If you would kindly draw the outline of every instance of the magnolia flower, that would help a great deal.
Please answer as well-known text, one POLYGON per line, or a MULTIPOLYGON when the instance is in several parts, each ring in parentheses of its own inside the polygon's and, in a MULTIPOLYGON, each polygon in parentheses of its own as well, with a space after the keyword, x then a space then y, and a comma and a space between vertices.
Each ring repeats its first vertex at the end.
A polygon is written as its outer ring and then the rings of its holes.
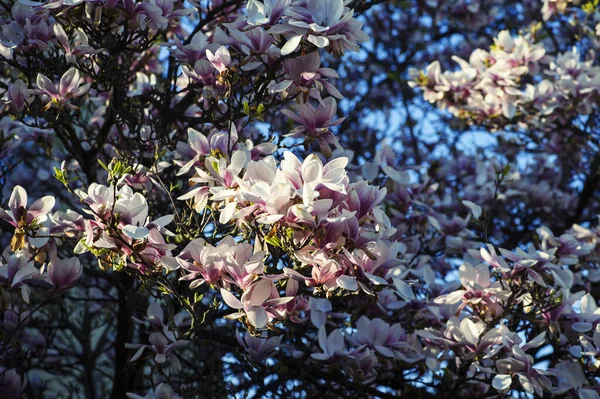
POLYGON ((269 87, 270 91, 277 92, 284 91, 293 84, 299 90, 305 94, 300 100, 308 101, 308 95, 322 102, 320 92, 324 88, 332 96, 338 99, 344 98, 341 94, 326 78, 339 78, 339 75, 333 69, 321 67, 321 58, 318 52, 313 52, 308 54, 293 58, 288 58, 283 61, 283 67, 286 72, 285 79, 277 84, 274 81, 269 87))
POLYGON ((0 283, 9 288, 17 288, 21 287, 29 280, 38 277, 40 273, 38 269, 34 265, 34 261, 27 261, 27 256, 21 253, 11 254, 6 263, 1 263, 2 256, 0 259, 0 283))
POLYGON ((198 61, 206 57, 206 50, 209 46, 206 35, 201 30, 193 35, 189 43, 183 44, 177 37, 173 37, 175 48, 169 48, 174 57, 180 62, 193 65, 198 61))
POLYGON ((272 25, 279 21, 288 7, 291 0, 264 0, 264 2, 260 2, 257 0, 248 0, 246 7, 246 11, 249 25, 272 25))
POLYGON ((53 31, 58 41, 65 52, 65 56, 68 62, 72 64, 74 63, 78 56, 96 54, 100 52, 101 50, 91 47, 88 42, 88 38, 84 31, 79 28, 75 30, 75 37, 74 44, 72 47, 70 39, 60 24, 54 24, 53 31))
POLYGON ((171 24, 177 23, 173 20, 177 18, 191 14, 194 10, 186 8, 175 9, 176 1, 174 0, 149 0, 135 5, 135 9, 138 21, 142 29, 145 29, 147 24, 153 29, 166 29, 171 24))
POLYGON ((242 294, 241 299, 237 299, 231 292, 223 288, 220 291, 225 303, 232 308, 241 311, 231 317, 241 317, 245 315, 250 325, 257 329, 262 329, 266 327, 270 318, 274 316, 274 312, 267 312, 268 308, 285 304, 291 301, 292 297, 275 298, 269 299, 273 293, 274 286, 272 281, 262 278, 254 283, 242 294))
POLYGON ((73 258, 61 260, 62 259, 55 259, 50 262, 48 266, 48 275, 47 280, 54 288, 62 290, 69 288, 81 277, 83 270, 78 258, 73 257, 73 258))
POLYGON ((290 36, 286 43, 281 50, 281 55, 286 55, 295 51, 305 34, 307 40, 319 48, 324 48, 330 46, 337 55, 341 55, 346 50, 358 51, 358 42, 368 41, 368 35, 361 30, 362 24, 353 18, 353 11, 344 6, 344 0, 308 0, 304 8, 293 8, 288 13, 291 17, 287 26, 275 26, 268 31, 273 34, 286 33, 290 36))
MULTIPOLYGON (((185 345, 189 342, 185 340, 176 340, 172 333, 168 334, 166 336, 158 332, 153 332, 147 340, 151 343, 147 345, 126 343, 126 348, 139 348, 129 361, 132 362, 140 358, 146 348, 155 353, 154 361, 159 364, 164 363, 174 350, 185 345)), ((175 368, 180 368, 179 360, 174 354, 171 358, 171 362, 175 368)))
POLYGON ((498 345, 502 342, 502 332, 500 328, 495 328, 491 329, 486 332, 486 323, 479 321, 474 321, 469 318, 465 318, 460 321, 454 316, 447 323, 446 330, 443 335, 439 332, 431 329, 419 330, 415 333, 422 338, 450 346, 455 350, 460 350, 466 358, 474 358, 478 355, 488 358, 493 357, 502 347, 498 345))
POLYGON ((435 302, 453 304, 462 300, 464 303, 461 308, 469 304, 472 306, 477 307, 484 304, 492 313, 498 315, 502 314, 503 310, 501 299, 506 297, 509 293, 502 293, 501 285, 490 281, 491 276, 489 268, 486 264, 482 264, 475 266, 465 263, 459 267, 459 279, 464 288, 436 298, 435 302))
POLYGON ((337 103, 333 97, 328 97, 321 102, 316 108, 309 103, 300 104, 297 109, 297 114, 290 110, 284 108, 281 112, 292 120, 301 125, 295 128, 287 134, 288 137, 299 138, 304 138, 307 136, 311 139, 318 139, 322 150, 325 149, 325 154, 330 153, 327 149, 331 143, 336 145, 337 141, 329 128, 339 125, 344 121, 344 117, 333 120, 337 111, 337 103))
POLYGON ((206 55, 208 60, 213 66, 216 69, 221 73, 226 71, 231 62, 231 58, 230 54, 228 50, 225 46, 220 46, 214 54, 208 49, 206 51, 206 55))
POLYGON ((178 263, 190 273, 180 280, 193 280, 189 288, 195 288, 206 282, 213 284, 217 283, 221 278, 228 283, 232 283, 245 290, 262 274, 264 265, 262 263, 265 253, 260 251, 253 254, 252 245, 245 243, 236 243, 232 236, 227 236, 215 247, 200 239, 196 239, 186 246, 177 258, 178 263))
POLYGON ((580 302, 580 313, 571 313, 571 317, 577 321, 572 326, 573 330, 583 333, 593 330, 595 325, 600 324, 600 309, 597 305, 594 297, 588 293, 589 294, 584 295, 580 302))
POLYGON ((0 391, 5 397, 10 399, 14 399, 22 397, 23 392, 25 389, 27 380, 22 378, 15 369, 11 369, 7 370, 0 366, 0 391))
POLYGON ((52 107, 61 108, 65 106, 70 109, 77 109, 79 108, 67 102, 71 99, 82 96, 88 91, 91 86, 90 83, 81 85, 81 79, 79 71, 73 67, 66 71, 62 76, 58 85, 56 85, 48 78, 42 74, 38 74, 36 83, 41 93, 46 95, 50 100, 45 107, 46 110, 52 107))
MULTIPOLYGON (((161 331, 165 327, 164 322, 164 314, 161 305, 157 302, 151 302, 147 308, 145 320, 153 329, 157 331, 161 331)), ((145 322, 134 317, 132 317, 134 321, 144 324, 145 322)))
POLYGON ((333 359, 336 360, 347 356, 344 350, 344 339, 341 331, 337 329, 331 332, 331 334, 327 337, 325 326, 321 326, 319 330, 318 339, 320 348, 324 352, 320 353, 315 353, 311 354, 311 358, 322 361, 333 359))
POLYGON ((592 249, 594 249, 595 245, 590 243, 581 243, 572 236, 568 234, 564 234, 557 238, 554 235, 551 230, 544 226, 537 229, 536 231, 542 239, 541 249, 546 252, 551 250, 552 248, 556 248, 555 256, 559 257, 562 264, 573 265, 578 263, 580 257, 589 255, 592 249))
POLYGON ((348 340, 357 346, 365 345, 369 347, 385 357, 392 358, 396 356, 396 351, 405 350, 411 350, 411 346, 406 341, 407 337, 405 332, 399 324, 395 324, 391 326, 379 318, 375 318, 371 320, 364 316, 357 321, 357 333, 348 336, 348 340))
POLYGON ((48 214, 54 206, 56 200, 51 196, 46 196, 37 200, 27 209, 28 194, 23 187, 17 185, 14 188, 8 203, 9 210, 0 209, 0 218, 6 221, 16 228, 11 245, 13 251, 19 251, 24 245, 26 237, 29 243, 33 246, 39 248, 43 246, 49 241, 49 228, 44 226, 48 218, 48 214))
POLYGON ((24 108, 26 104, 26 99, 29 97, 30 91, 22 80, 18 79, 14 83, 10 83, 7 92, 7 98, 11 106, 15 112, 21 112, 24 108))
POLYGON ((255 337, 247 333, 242 337, 238 330, 236 335, 238 342, 248 353, 255 362, 260 363, 272 356, 276 353, 277 349, 281 342, 282 338, 281 336, 277 336, 269 338, 255 337))

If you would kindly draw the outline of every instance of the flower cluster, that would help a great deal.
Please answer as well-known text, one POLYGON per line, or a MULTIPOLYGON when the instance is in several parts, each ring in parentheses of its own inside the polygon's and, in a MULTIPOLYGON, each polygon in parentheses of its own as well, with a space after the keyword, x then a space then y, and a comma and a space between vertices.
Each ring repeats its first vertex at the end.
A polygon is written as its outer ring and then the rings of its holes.
POLYGON ((502 31, 495 39, 489 51, 477 49, 472 53, 468 61, 454 57, 461 68, 457 71, 442 71, 438 61, 428 66, 425 72, 413 71, 412 86, 422 88, 426 100, 448 110, 454 115, 475 124, 486 124, 497 127, 509 124, 525 123, 536 128, 541 128, 568 117, 566 113, 587 115, 593 112, 600 75, 600 69, 590 60, 584 61, 577 47, 569 51, 553 55, 548 54, 544 44, 536 41, 535 31, 514 37, 507 31, 502 31))

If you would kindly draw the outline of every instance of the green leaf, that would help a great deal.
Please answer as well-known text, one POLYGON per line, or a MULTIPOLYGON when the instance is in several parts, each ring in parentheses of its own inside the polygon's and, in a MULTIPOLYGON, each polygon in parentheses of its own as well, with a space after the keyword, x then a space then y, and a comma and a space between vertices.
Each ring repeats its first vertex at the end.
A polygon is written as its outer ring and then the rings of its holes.
POLYGON ((99 159, 98 158, 98 162, 102 167, 104 169, 108 172, 110 172, 109 168, 99 159))

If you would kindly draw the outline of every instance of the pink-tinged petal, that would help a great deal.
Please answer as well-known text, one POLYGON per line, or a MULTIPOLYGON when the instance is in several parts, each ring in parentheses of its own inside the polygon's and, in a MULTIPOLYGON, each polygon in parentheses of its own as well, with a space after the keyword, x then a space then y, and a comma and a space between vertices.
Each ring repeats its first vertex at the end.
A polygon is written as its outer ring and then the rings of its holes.
POLYGON ((53 31, 57 39, 63 48, 68 52, 70 52, 70 44, 69 39, 66 33, 63 28, 60 24, 55 24, 53 28, 53 31))
POLYGON ((269 84, 268 89, 272 92, 276 93, 281 92, 289 88, 293 81, 289 80, 285 80, 279 83, 274 83, 274 81, 269 84))
POLYGON ((344 346, 344 339, 342 334, 340 330, 336 328, 329 336, 327 340, 327 346, 329 353, 334 354, 332 353, 338 352, 343 350, 344 346))
POLYGON ((281 55, 284 56, 289 54, 295 51, 300 43, 301 39, 302 39, 302 35, 297 35, 291 37, 282 48, 281 51, 281 55))
MULTIPOLYGON (((207 281, 203 279, 199 279, 197 280, 196 280, 191 283, 190 284, 190 289, 195 289, 199 287, 205 283, 207 281)), ((181 278, 180 280, 186 280, 185 278, 181 278)), ((187 275, 190 276, 192 275, 187 275)))
POLYGON ((241 302, 230 292, 222 288, 220 291, 221 295, 222 295, 223 299, 228 306, 234 309, 243 309, 243 306, 241 302))
MULTIPOLYGON (((449 304, 453 304, 458 303, 466 292, 465 290, 459 290, 451 293, 446 296, 444 303, 449 304)), ((437 300, 436 298, 436 302, 437 304, 437 300)))
POLYGON ((13 190, 8 204, 11 211, 12 211, 13 217, 17 218, 19 214, 19 208, 27 208, 27 199, 28 199, 26 190, 22 186, 16 185, 13 190))
POLYGON ((10 213, 7 212, 2 209, 0 209, 0 219, 2 219, 6 221, 15 227, 17 227, 17 223, 13 220, 12 212, 10 213))
POLYGON ((176 349, 186 346, 189 342, 190 341, 184 340, 178 340, 170 345, 169 344, 168 351, 166 352, 170 353, 176 349))
POLYGON ((273 25, 282 17, 289 4, 290 0, 276 0, 276 1, 272 6, 269 23, 273 25))
POLYGON ((233 175, 237 176, 250 160, 247 155, 245 151, 235 151, 232 156, 229 167, 227 168, 233 175))
POLYGON ((327 81, 323 81, 325 82, 322 82, 325 88, 330 95, 340 100, 344 98, 344 97, 334 85, 327 81))
POLYGON ((188 130, 188 141, 190 146, 197 154, 206 156, 210 154, 210 146, 207 137, 203 134, 194 129, 190 128, 188 130))
POLYGON ((389 358, 393 358, 395 356, 394 352, 390 349, 386 347, 379 345, 375 345, 374 348, 382 355, 389 358))
POLYGON ((265 309, 260 306, 252 306, 246 311, 247 317, 249 322, 259 329, 266 327, 268 320, 268 316, 265 309))
POLYGON ((531 340, 521 347, 525 351, 532 348, 536 348, 543 344, 545 341, 546 337, 546 333, 544 330, 543 332, 539 334, 531 340))
POLYGON ((20 268, 15 274, 12 279, 11 286, 14 287, 26 280, 39 276, 39 271, 36 267, 31 264, 27 264, 26 266, 20 268))
POLYGON ((228 50, 225 46, 221 46, 216 50, 216 55, 221 61, 224 66, 228 66, 231 62, 231 58, 230 54, 228 50))
POLYGON ((83 94, 87 93, 91 86, 90 82, 86 84, 82 85, 74 90, 72 93, 72 97, 78 97, 83 95, 83 94))
POLYGON ((264 307, 277 306, 286 304, 290 302, 296 298, 293 297, 284 297, 280 298, 277 298, 265 301, 263 304, 264 307))
POLYGON ((221 46, 214 55, 208 48, 206 51, 206 55, 208 60, 213 66, 216 69, 221 73, 225 71, 231 60, 229 52, 225 46, 221 46))
POLYGON ((29 207, 28 211, 28 215, 27 222, 29 223, 35 219, 45 215, 52 210, 55 204, 55 198, 51 196, 46 196, 41 198, 36 201, 29 207))
POLYGON ((51 262, 48 268, 49 280, 54 287, 63 289, 72 286, 81 277, 83 270, 82 266, 77 258, 72 258, 68 259, 51 262))
POLYGON ((259 306, 263 304, 270 296, 272 291, 273 283, 266 279, 262 279, 252 285, 247 292, 245 292, 242 298, 243 302, 248 304, 248 306, 259 306))
POLYGON ((56 87, 52 81, 45 76, 39 73, 36 80, 36 84, 40 90, 44 92, 46 94, 52 97, 58 96, 58 91, 56 87))
POLYGON ((163 352, 166 350, 167 346, 169 343, 168 339, 162 334, 157 332, 155 332, 150 335, 151 336, 147 339, 157 352, 163 352))
POLYGON ((141 346, 132 357, 129 361, 130 362, 132 362, 140 358, 144 351, 145 347, 146 346, 141 346))
POLYGON ((303 124, 303 121, 301 117, 292 111, 288 109, 282 109, 280 112, 297 123, 299 124, 303 124))
POLYGON ((480 257, 486 262, 492 266, 497 266, 498 264, 494 257, 484 248, 481 248, 479 252, 480 257))
POLYGON ((26 96, 28 95, 29 91, 26 85, 23 81, 19 79, 13 83, 9 84, 7 95, 8 99, 11 103, 12 108, 18 112, 20 112, 24 108, 26 96))
POLYGON ((198 187, 193 189, 187 193, 177 198, 177 200, 188 200, 194 198, 196 194, 202 190, 202 191, 206 191, 202 189, 208 189, 208 187, 198 187))
POLYGON ((517 375, 520 383, 525 391, 531 395, 533 395, 535 390, 532 381, 532 379, 528 376, 522 373, 518 373, 517 375))

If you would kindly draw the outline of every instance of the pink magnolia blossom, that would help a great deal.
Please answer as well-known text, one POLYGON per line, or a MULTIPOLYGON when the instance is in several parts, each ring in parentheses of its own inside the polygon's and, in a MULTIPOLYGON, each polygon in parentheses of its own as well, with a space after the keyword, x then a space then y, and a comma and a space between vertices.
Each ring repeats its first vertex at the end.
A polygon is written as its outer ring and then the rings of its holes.
POLYGON ((9 209, 7 210, 0 209, 0 218, 12 225, 16 230, 13 239, 13 249, 16 250, 22 248, 25 238, 33 246, 39 248, 45 245, 49 239, 49 228, 45 225, 48 218, 48 214, 55 205, 55 199, 51 196, 46 196, 39 199, 27 207, 28 198, 27 193, 23 187, 17 185, 14 188, 8 203, 9 209), (30 236, 29 231, 34 231, 30 236))
POLYGON ((238 330, 236 335, 238 342, 248 353, 253 360, 259 363, 263 362, 268 358, 273 356, 276 352, 278 346, 281 344, 282 336, 268 338, 254 337, 247 333, 242 337, 238 330))
POLYGON ((69 103, 69 100, 82 96, 87 93, 92 84, 89 83, 81 85, 81 79, 79 71, 75 68, 69 68, 62 76, 57 86, 48 78, 42 74, 38 74, 36 83, 41 93, 47 96, 50 101, 46 104, 46 109, 52 107, 61 108, 65 106, 70 109, 77 109, 77 107, 69 103))
POLYGON ((48 275, 47 280, 54 288, 63 290, 70 287, 81 277, 83 270, 78 258, 63 259, 55 259, 50 262, 48 266, 48 275))
POLYGON ((347 356, 345 351, 344 338, 340 330, 337 329, 333 331, 327 336, 325 325, 319 328, 318 339, 322 353, 315 353, 311 354, 311 358, 321 361, 338 360, 347 356))

